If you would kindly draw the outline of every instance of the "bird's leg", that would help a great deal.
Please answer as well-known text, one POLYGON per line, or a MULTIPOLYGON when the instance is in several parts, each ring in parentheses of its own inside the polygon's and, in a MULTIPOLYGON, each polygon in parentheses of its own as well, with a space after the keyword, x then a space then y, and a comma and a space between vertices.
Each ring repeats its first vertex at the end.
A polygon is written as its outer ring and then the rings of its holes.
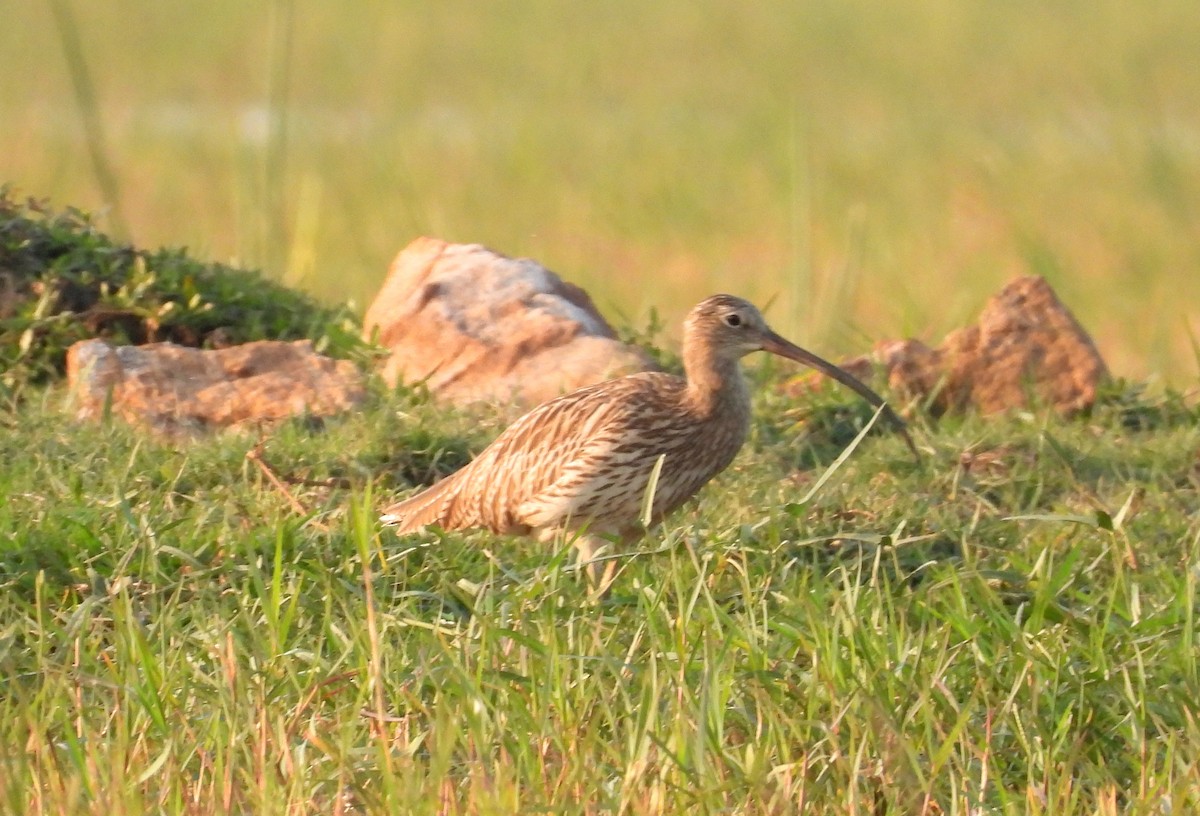
POLYGON ((610 558, 596 560, 601 556, 612 549, 612 542, 605 538, 597 535, 581 534, 576 538, 574 545, 577 551, 577 565, 582 569, 586 569, 588 581, 593 597, 600 598, 606 596, 615 576, 617 560, 610 558))

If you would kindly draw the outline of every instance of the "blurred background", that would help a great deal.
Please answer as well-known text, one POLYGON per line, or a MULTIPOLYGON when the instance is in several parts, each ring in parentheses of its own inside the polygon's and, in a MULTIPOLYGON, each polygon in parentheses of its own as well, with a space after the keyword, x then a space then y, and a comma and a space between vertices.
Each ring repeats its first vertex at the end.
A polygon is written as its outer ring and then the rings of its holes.
POLYGON ((1097 340, 1114 373, 1190 387, 1200 372, 1200 6, 1195 0, 947 0, 718 3, 691 0, 509 3, 489 0, 336 4, 311 0, 189 2, 30 0, 5 6, 0 36, 0 179, 24 194, 95 211, 102 226, 143 246, 184 245, 200 258, 247 265, 327 299, 368 304, 395 253, 418 234, 485 244, 508 255, 532 257, 588 289, 611 320, 642 327, 654 306, 672 334, 688 306, 714 290, 742 294, 766 305, 775 328, 827 355, 857 352, 879 339, 911 334, 932 343, 974 317, 986 298, 1017 273, 1044 274, 1097 340))

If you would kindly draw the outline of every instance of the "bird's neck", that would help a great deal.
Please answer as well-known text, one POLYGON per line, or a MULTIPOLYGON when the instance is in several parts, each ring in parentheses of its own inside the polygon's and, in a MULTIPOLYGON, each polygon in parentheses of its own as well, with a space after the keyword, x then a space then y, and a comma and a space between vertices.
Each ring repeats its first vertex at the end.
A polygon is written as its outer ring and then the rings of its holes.
POLYGON ((734 358, 712 354, 707 348, 696 349, 686 349, 684 364, 687 381, 687 400, 690 408, 698 415, 706 418, 721 415, 739 415, 749 419, 750 409, 750 394, 738 360, 734 358))

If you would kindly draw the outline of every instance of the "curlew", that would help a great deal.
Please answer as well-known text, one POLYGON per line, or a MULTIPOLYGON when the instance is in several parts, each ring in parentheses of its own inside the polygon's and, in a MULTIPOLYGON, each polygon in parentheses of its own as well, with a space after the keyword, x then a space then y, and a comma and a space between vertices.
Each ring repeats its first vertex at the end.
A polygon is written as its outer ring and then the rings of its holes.
POLYGON ((380 519, 402 534, 435 525, 447 530, 485 528, 497 533, 532 535, 544 541, 565 533, 573 538, 579 564, 587 567, 594 589, 604 591, 612 580, 615 561, 596 557, 611 542, 628 546, 644 532, 645 511, 652 525, 687 501, 733 460, 747 436, 751 414, 750 394, 740 367, 740 358, 760 349, 806 364, 845 384, 878 408, 901 430, 909 447, 916 451, 900 419, 875 392, 848 373, 774 333, 754 305, 730 295, 715 295, 694 306, 685 321, 683 341, 684 378, 660 372, 644 372, 589 386, 540 405, 516 421, 468 465, 420 493, 388 507, 380 519))

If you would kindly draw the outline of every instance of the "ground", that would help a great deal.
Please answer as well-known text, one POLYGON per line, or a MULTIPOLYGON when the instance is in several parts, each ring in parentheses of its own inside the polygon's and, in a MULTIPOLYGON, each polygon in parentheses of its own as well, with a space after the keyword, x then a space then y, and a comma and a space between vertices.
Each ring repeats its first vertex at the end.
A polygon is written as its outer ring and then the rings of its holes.
POLYGON ((570 568, 569 549, 475 533, 397 538, 374 521, 383 502, 460 465, 498 429, 493 417, 443 409, 418 392, 377 390, 361 414, 176 446, 121 425, 78 426, 62 413, 63 390, 51 385, 0 411, 0 670, 8 681, 0 705, 0 800, 10 813, 655 812, 815 813, 1183 813, 1200 806, 1196 593, 1200 569, 1200 427, 1195 406, 1116 385, 1092 414, 1068 421, 1037 410, 994 419, 971 417, 915 423, 921 462, 894 436, 870 434, 821 482, 868 415, 834 390, 797 403, 776 393, 780 366, 755 371, 758 410, 750 442, 732 468, 646 540, 645 553, 629 559, 610 598, 595 606, 570 568))

